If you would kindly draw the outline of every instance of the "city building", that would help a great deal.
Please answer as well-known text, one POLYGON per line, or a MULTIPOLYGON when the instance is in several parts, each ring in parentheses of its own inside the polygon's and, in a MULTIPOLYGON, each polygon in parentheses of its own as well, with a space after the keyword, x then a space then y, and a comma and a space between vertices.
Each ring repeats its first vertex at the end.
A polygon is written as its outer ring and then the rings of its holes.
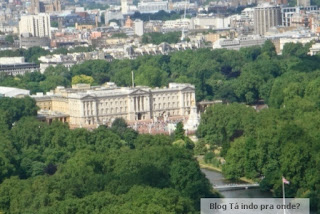
POLYGON ((156 13, 162 10, 167 11, 168 11, 168 1, 142 1, 138 3, 138 11, 141 13, 156 13))
POLYGON ((61 10, 61 1, 59 0, 54 0, 54 1, 48 4, 45 4, 44 7, 46 9, 44 9, 46 13, 59 12, 61 12, 62 8, 61 10))
POLYGON ((130 16, 128 16, 126 22, 125 23, 125 27, 130 28, 132 28, 134 24, 134 23, 130 18, 130 16))
POLYGON ((38 0, 31 0, 31 4, 29 10, 30 13, 32 14, 36 14, 36 15, 40 13, 40 1, 38 0))
POLYGON ((187 1, 171 2, 169 2, 169 10, 180 11, 185 10, 183 9, 192 10, 196 10, 198 6, 197 3, 192 3, 188 0, 187 1))
POLYGON ((41 13, 37 15, 30 15, 22 16, 20 21, 19 24, 19 29, 20 35, 28 34, 27 38, 30 34, 33 37, 41 37, 39 38, 46 37, 51 38, 50 23, 50 16, 47 14, 41 13))
POLYGON ((105 24, 108 25, 111 20, 118 20, 123 21, 124 18, 121 10, 120 9, 116 9, 112 8, 113 9, 107 9, 105 13, 105 24))
POLYGON ((310 0, 297 0, 297 6, 301 6, 306 7, 310 6, 310 0))
POLYGON ((129 8, 128 1, 126 0, 121 0, 121 13, 124 15, 128 14, 129 10, 129 8))
POLYGON ((184 19, 168 20, 164 22, 162 27, 163 31, 163 32, 172 31, 181 31, 181 29, 190 29, 191 19, 184 19))
POLYGON ((220 31, 222 32, 213 33, 209 33, 204 35, 204 39, 205 41, 213 43, 217 41, 218 39, 223 38, 233 38, 234 36, 232 32, 228 31, 220 31))
POLYGON ((22 89, 10 87, 4 87, 0 86, 0 98, 3 97, 10 97, 19 98, 27 96, 31 95, 30 94, 30 92, 31 91, 22 89))
POLYGON ((144 33, 144 24, 142 20, 138 19, 137 18, 134 22, 134 27, 135 35, 142 36, 144 33))
POLYGON ((284 6, 288 5, 288 0, 276 0, 277 5, 284 5, 284 6))
POLYGON ((0 23, 0 32, 6 33, 10 33, 11 35, 11 33, 18 34, 18 28, 16 24, 17 23, 13 23, 13 25, 11 25, 4 23, 0 23))
POLYGON ((25 62, 25 58, 23 57, 0 57, 0 74, 12 75, 13 76, 19 75, 23 75, 28 72, 32 72, 36 70, 39 70, 39 65, 34 63, 29 63, 25 62))
POLYGON ((320 51, 320 43, 317 43, 313 44, 311 48, 310 47, 309 55, 314 56, 312 55, 317 55, 320 51))
POLYGON ((165 118, 188 118, 192 109, 195 105, 195 87, 190 84, 170 83, 169 87, 161 88, 151 88, 142 86, 134 87, 118 87, 113 83, 108 83, 103 86, 91 86, 87 84, 79 84, 75 85, 71 88, 58 87, 53 91, 49 92, 45 95, 39 93, 33 96, 41 110, 53 112, 69 116, 69 123, 71 127, 97 127, 97 125, 109 125, 117 118, 124 118, 127 122, 144 121, 156 121, 165 118))
POLYGON ((305 7, 301 6, 297 6, 295 7, 282 7, 281 10, 281 18, 282 26, 286 27, 290 27, 291 25, 291 18, 294 14, 298 13, 299 15, 302 11, 309 12, 314 12, 318 11, 318 7, 316 6, 307 6, 305 7))
POLYGON ((51 47, 64 47, 79 45, 84 45, 88 44, 88 40, 84 38, 82 38, 79 34, 71 33, 64 33, 58 32, 54 34, 54 39, 51 40, 51 47))
POLYGON ((245 9, 241 11, 241 18, 245 20, 249 20, 250 21, 254 19, 254 8, 245 8, 245 9))
POLYGON ((28 49, 28 48, 37 46, 45 48, 49 48, 50 46, 50 39, 47 37, 36 37, 24 36, 26 37, 21 36, 20 39, 20 48, 23 48, 28 49))
POLYGON ((69 69, 74 65, 82 63, 87 60, 102 59, 100 60, 105 59, 105 54, 102 52, 96 51, 92 51, 94 52, 76 53, 69 53, 65 55, 61 54, 57 54, 44 56, 39 57, 38 59, 40 62, 40 73, 44 73, 46 69, 50 66, 56 67, 58 65, 62 65, 67 68, 69 69))
POLYGON ((309 14, 306 14, 306 11, 302 11, 301 13, 297 13, 293 14, 293 16, 291 18, 291 22, 290 26, 293 27, 297 28, 302 27, 302 28, 309 27, 309 26, 311 22, 311 20, 309 18, 309 14))
POLYGON ((281 11, 279 6, 267 5, 264 5, 254 8, 254 28, 255 34, 261 35, 265 35, 266 32, 272 27, 281 25, 281 11))
POLYGON ((230 28, 230 17, 220 16, 221 15, 214 16, 202 15, 198 15, 198 16, 191 19, 190 29, 226 29, 230 28))
POLYGON ((247 36, 245 37, 238 38, 232 39, 220 39, 214 42, 213 45, 213 49, 217 49, 222 48, 228 49, 239 50, 240 48, 254 46, 262 46, 265 42, 268 39, 257 36, 247 36))

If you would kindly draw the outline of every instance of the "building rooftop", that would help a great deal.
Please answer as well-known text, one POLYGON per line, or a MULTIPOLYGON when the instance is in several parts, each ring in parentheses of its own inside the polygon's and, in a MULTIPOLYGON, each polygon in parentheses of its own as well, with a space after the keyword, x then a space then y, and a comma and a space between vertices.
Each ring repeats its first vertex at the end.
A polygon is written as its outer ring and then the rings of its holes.
POLYGON ((53 90, 49 92, 45 95, 41 93, 31 96, 38 99, 49 97, 65 97, 74 98, 97 97, 120 96, 128 95, 139 91, 141 92, 145 91, 146 92, 160 92, 176 90, 180 90, 189 87, 194 89, 194 86, 190 84, 170 83, 169 87, 159 88, 155 88, 153 89, 149 87, 145 86, 137 86, 133 88, 131 87, 119 87, 112 83, 108 83, 102 86, 91 86, 88 84, 77 84, 72 86, 72 88, 66 88, 62 86, 58 86, 53 92, 53 90))
POLYGON ((0 87, 0 98, 1 96, 8 97, 22 97, 30 95, 30 92, 31 91, 22 89, 10 87, 0 87))

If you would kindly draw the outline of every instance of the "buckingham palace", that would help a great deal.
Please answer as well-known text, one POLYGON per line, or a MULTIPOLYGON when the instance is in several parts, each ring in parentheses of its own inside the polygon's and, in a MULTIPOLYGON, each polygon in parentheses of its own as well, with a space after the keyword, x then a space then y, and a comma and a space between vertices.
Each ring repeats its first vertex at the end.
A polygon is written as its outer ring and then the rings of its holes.
POLYGON ((33 96, 42 113, 62 115, 68 115, 68 119, 64 122, 69 122, 70 126, 75 127, 93 127, 99 125, 109 125, 117 118, 124 118, 127 122, 142 121, 153 121, 162 118, 179 117, 179 116, 187 118, 190 114, 192 107, 195 108, 195 88, 192 84, 170 83, 168 87, 160 88, 152 88, 144 86, 128 87, 119 87, 110 82, 102 86, 91 86, 88 84, 81 84, 73 85, 71 89, 60 86, 46 94, 39 93, 33 96))

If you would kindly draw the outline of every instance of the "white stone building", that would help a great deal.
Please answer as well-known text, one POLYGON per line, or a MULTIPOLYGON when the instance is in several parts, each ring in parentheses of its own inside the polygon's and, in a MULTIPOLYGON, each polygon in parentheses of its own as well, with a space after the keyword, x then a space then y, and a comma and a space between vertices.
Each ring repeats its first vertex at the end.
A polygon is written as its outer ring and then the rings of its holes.
POLYGON ((27 96, 29 96, 30 92, 29 90, 20 89, 18 88, 8 87, 4 87, 0 86, 0 97, 10 97, 19 98, 27 96))
POLYGON ((261 6, 259 6, 254 8, 254 28, 255 34, 260 35, 265 35, 265 34, 271 27, 275 27, 281 25, 281 10, 279 6, 269 5, 270 4, 265 4, 261 6))
POLYGON ((128 14, 129 10, 129 8, 128 1, 126 0, 121 0, 121 11, 123 15, 128 14))
POLYGON ((142 121, 151 121, 159 118, 182 117, 188 117, 195 102, 195 87, 190 84, 169 83, 169 87, 161 88, 138 87, 132 88, 126 87, 120 88, 113 83, 109 83, 104 86, 92 86, 85 84, 81 84, 75 85, 71 88, 58 87, 53 91, 45 95, 39 94, 33 96, 41 110, 55 112, 69 116, 69 124, 73 127, 95 127, 98 125, 106 124, 110 125, 115 118, 124 118, 127 122, 142 121))
POLYGON ((198 29, 226 29, 230 28, 230 17, 216 16, 198 15, 197 17, 191 19, 191 24, 193 27, 191 28, 198 29))
POLYGON ((23 34, 30 34, 34 37, 46 37, 51 38, 50 23, 50 15, 42 13, 38 15, 30 15, 22 16, 21 19, 19 23, 19 29, 20 35, 23 34))
POLYGON ((138 3, 138 11, 141 13, 156 13, 162 10, 167 11, 168 11, 168 1, 142 1, 138 3))
POLYGON ((191 28, 191 19, 184 18, 186 19, 169 20, 165 21, 162 27, 162 28, 165 32, 166 29, 183 29, 181 28, 187 29, 191 28))
POLYGON ((120 9, 110 8, 112 9, 107 9, 105 13, 105 22, 107 26, 112 19, 117 20, 123 21, 124 19, 123 15, 120 9))
POLYGON ((315 43, 315 45, 314 43, 310 49, 309 54, 309 55, 313 56, 318 54, 320 51, 320 43, 315 43))
POLYGON ((144 22, 142 20, 138 19, 134 21, 134 31, 135 35, 142 36, 144 33, 144 22))
POLYGON ((20 75, 24 75, 25 73, 32 72, 39 69, 39 65, 32 63, 25 62, 25 58, 23 57, 0 57, 0 74, 4 74, 13 76, 20 75))

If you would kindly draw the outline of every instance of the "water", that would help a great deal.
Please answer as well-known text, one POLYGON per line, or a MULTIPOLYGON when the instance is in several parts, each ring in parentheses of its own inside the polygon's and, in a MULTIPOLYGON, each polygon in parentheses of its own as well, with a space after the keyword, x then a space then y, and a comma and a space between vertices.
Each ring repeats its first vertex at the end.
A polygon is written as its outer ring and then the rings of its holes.
MULTIPOLYGON (((238 190, 222 191, 221 194, 226 198, 272 198, 272 193, 270 192, 263 192, 259 190, 261 189, 242 189, 238 190)), ((201 171, 205 174, 207 178, 211 183, 212 184, 217 185, 221 185, 230 183, 230 181, 226 180, 220 172, 218 172, 206 169, 201 169, 201 171)))

